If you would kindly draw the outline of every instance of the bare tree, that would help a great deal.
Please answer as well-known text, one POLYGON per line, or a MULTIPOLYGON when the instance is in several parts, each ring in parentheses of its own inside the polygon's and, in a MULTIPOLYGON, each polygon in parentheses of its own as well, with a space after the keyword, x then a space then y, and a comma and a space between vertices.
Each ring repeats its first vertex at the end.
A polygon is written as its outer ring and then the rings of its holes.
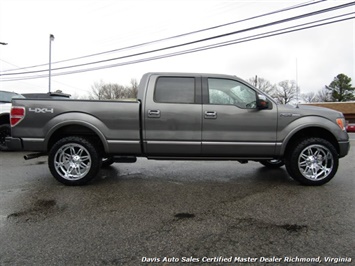
POLYGON ((247 80, 250 84, 259 89, 267 94, 272 95, 275 91, 275 85, 273 85, 267 80, 263 78, 256 76, 251 78, 250 78, 247 80))
POLYGON ((138 85, 139 85, 137 80, 135 79, 131 79, 131 87, 129 88, 130 94, 128 98, 135 98, 136 100, 138 93, 138 85))
POLYGON ((302 94, 301 95, 302 100, 306 102, 307 103, 316 102, 317 100, 317 96, 315 92, 311 92, 302 94))
POLYGON ((99 100, 103 99, 103 97, 101 89, 104 85, 104 83, 101 79, 100 82, 95 82, 94 85, 91 86, 92 91, 91 92, 89 95, 89 99, 92 100, 99 100))
POLYGON ((138 83, 135 79, 131 79, 131 86, 127 86, 125 87, 121 85, 113 83, 105 83, 101 80, 100 82, 95 82, 93 86, 92 87, 92 91, 89 96, 89 99, 94 100, 105 100, 103 99, 109 100, 120 99, 137 98, 138 87, 138 83))
POLYGON ((297 86, 295 81, 291 80, 287 80, 279 82, 275 92, 273 95, 274 99, 275 97, 277 101, 282 104, 287 104, 291 102, 292 101, 297 99, 297 86))
POLYGON ((330 91, 325 88, 321 89, 323 90, 319 90, 316 96, 316 102, 332 102, 332 96, 330 91))

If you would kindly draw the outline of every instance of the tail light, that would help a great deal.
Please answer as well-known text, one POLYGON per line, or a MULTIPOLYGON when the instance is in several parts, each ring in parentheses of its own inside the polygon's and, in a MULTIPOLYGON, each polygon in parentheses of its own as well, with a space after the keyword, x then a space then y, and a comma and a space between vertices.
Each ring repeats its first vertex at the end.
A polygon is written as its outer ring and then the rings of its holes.
POLYGON ((25 108, 23 107, 19 107, 13 106, 11 109, 10 118, 10 122, 12 127, 16 126, 19 123, 24 119, 25 115, 25 108))

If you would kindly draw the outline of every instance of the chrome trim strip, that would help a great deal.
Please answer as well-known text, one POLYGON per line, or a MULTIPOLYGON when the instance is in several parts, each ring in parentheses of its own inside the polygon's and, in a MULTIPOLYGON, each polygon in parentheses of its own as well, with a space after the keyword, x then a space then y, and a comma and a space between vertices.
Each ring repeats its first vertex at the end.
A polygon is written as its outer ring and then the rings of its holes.
POLYGON ((23 141, 28 142, 44 142, 44 138, 22 138, 23 141))
POLYGON ((239 146, 244 145, 261 146, 259 145, 266 146, 275 146, 276 143, 274 142, 207 142, 203 141, 202 144, 205 145, 215 146, 216 145, 232 145, 239 146))
POLYGON ((110 144, 140 144, 140 141, 132 140, 108 140, 106 141, 110 144))
POLYGON ((216 157, 212 157, 214 156, 208 157, 204 156, 199 157, 199 156, 194 157, 190 156, 175 157, 173 156, 148 156, 146 157, 150 160, 185 160, 204 161, 227 161, 246 160, 261 160, 274 159, 274 157, 269 157, 271 156, 265 157, 240 157, 238 156, 234 157, 228 156, 222 157, 224 156, 216 157))
POLYGON ((152 144, 155 145, 201 145, 201 142, 199 141, 146 141, 147 144, 152 145, 152 144))

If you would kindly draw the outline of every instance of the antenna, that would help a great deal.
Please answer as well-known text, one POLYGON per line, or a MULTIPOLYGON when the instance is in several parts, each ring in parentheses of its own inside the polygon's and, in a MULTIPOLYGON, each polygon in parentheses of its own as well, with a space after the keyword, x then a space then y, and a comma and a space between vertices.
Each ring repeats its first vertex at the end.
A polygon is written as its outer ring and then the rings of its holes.
POLYGON ((296 56, 296 96, 297 94, 296 98, 297 102, 296 104, 296 108, 299 108, 299 96, 300 92, 298 84, 298 59, 296 56))

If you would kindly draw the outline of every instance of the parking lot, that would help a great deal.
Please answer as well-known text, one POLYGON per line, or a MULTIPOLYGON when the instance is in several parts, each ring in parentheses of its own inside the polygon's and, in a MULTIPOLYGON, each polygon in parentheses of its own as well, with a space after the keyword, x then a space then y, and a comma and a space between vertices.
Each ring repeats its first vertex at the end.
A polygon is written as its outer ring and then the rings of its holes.
POLYGON ((84 187, 66 187, 56 181, 49 172, 45 157, 27 161, 22 160, 24 153, 10 152, 0 154, 1 177, 0 182, 0 265, 171 265, 200 265, 255 264, 282 265, 290 263, 298 265, 313 265, 326 264, 349 265, 355 261, 355 184, 354 173, 355 141, 352 140, 350 154, 341 160, 338 172, 334 179, 326 185, 318 187, 307 187, 299 185, 289 177, 285 169, 269 170, 255 162, 244 165, 234 162, 206 162, 150 161, 141 158, 134 164, 115 164, 107 169, 102 169, 97 180, 84 187))

